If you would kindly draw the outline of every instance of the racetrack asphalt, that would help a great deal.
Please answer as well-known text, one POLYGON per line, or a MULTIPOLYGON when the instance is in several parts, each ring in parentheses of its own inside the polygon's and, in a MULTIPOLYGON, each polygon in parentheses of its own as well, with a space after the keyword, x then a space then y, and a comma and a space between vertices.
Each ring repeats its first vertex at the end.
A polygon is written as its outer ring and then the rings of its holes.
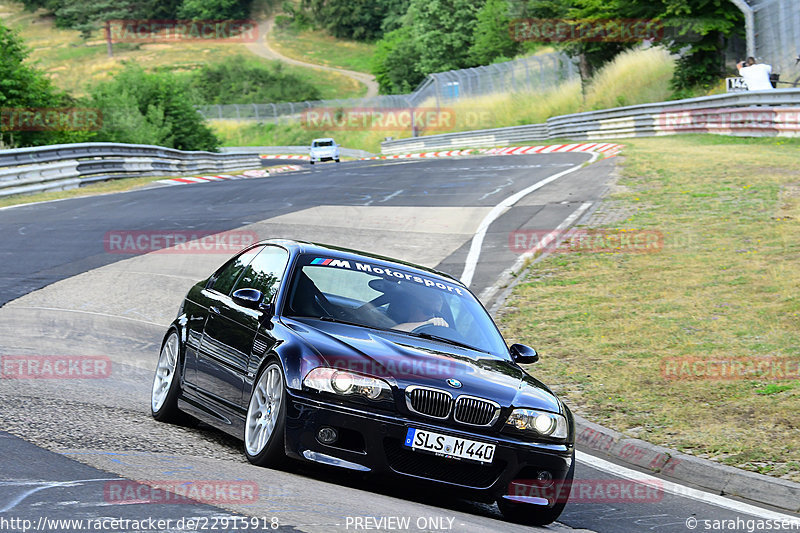
MULTIPOLYGON (((259 469, 246 464, 239 442, 207 427, 187 428, 156 423, 149 415, 149 390, 160 340, 186 289, 233 253, 123 255, 108 249, 108 232, 249 231, 261 238, 289 237, 355 248, 419 262, 460 276, 477 225, 497 202, 541 180, 589 160, 587 154, 551 154, 526 156, 452 158, 403 161, 365 161, 324 164, 269 178, 146 189, 0 210, 0 355, 103 355, 111 360, 113 372, 103 380, 0 380, 0 427, 12 435, 0 435, 5 456, 20 459, 0 462, 0 518, 13 516, 74 518, 82 513, 119 514, 123 508, 130 517, 220 515, 277 517, 279 525, 297 531, 346 531, 349 517, 426 517, 438 519, 426 530, 483 531, 518 531, 526 528, 501 521, 496 507, 463 501, 407 483, 354 477, 349 473, 303 464, 286 471, 259 469), (67 489, 46 483, 122 477, 137 480, 251 480, 259 484, 259 501, 242 504, 220 503, 187 509, 171 504, 116 505, 105 500, 96 482, 77 483, 67 489), (48 486, 19 499, 33 486, 48 486)), ((523 198, 489 226, 471 288, 478 294, 518 257, 509 246, 510 231, 554 228, 584 204, 599 202, 614 160, 605 160, 569 174, 523 198)), ((582 528, 596 532, 687 531, 686 519, 752 519, 752 515, 663 491, 658 498, 645 501, 569 503, 555 530, 582 528)), ((575 478, 598 484, 625 478, 579 462, 575 478)))

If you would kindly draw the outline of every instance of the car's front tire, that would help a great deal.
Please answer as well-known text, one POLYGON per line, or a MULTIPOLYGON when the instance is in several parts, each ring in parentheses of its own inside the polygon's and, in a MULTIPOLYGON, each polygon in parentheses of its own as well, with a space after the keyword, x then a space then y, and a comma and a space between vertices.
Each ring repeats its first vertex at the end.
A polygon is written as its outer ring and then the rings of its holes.
POLYGON ((542 507, 530 504, 522 504, 513 502, 500 498, 497 501, 498 506, 505 520, 516 523, 533 526, 542 526, 547 525, 557 520, 562 513, 566 505, 574 477, 575 465, 575 456, 573 452, 571 465, 564 479, 559 482, 563 488, 556 492, 557 496, 557 502, 551 507, 542 507))
POLYGON ((247 459, 253 464, 266 467, 276 467, 284 464, 287 460, 285 449, 286 386, 281 365, 273 359, 262 370, 255 381, 248 406, 245 422, 244 446, 247 459))
POLYGON ((310 164, 312 165, 316 164, 315 163, 313 159, 311 161, 310 159, 310 164))
POLYGON ((159 357, 151 391, 151 414, 156 420, 164 422, 181 422, 187 417, 177 408, 177 401, 180 394, 180 375, 181 345, 177 330, 172 330, 167 336, 162 346, 159 357))

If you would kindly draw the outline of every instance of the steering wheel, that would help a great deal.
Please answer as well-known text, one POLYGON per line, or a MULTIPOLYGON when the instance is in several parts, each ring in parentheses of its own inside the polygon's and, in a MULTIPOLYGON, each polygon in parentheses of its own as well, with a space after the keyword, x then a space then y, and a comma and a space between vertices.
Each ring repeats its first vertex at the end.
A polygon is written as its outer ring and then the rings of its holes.
POLYGON ((451 335, 455 330, 449 327, 441 326, 427 323, 416 327, 410 333, 420 333, 424 332, 429 333, 433 335, 440 335, 436 332, 444 332, 446 337, 451 335))

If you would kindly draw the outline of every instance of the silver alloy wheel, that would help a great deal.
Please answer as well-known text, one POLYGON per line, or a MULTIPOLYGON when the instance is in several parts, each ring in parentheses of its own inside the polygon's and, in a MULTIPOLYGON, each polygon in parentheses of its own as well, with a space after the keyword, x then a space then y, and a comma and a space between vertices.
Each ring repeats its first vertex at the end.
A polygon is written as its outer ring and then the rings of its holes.
POLYGON ((248 407, 245 431, 245 446, 249 455, 254 457, 261 453, 269 441, 272 434, 276 427, 283 400, 283 382, 281 372, 277 364, 272 363, 260 376, 254 387, 248 407))
POLYGON ((151 406, 154 413, 158 412, 164 404, 169 393, 174 378, 178 357, 178 338, 177 334, 173 332, 169 336, 162 349, 159 358, 154 379, 151 400, 151 406))

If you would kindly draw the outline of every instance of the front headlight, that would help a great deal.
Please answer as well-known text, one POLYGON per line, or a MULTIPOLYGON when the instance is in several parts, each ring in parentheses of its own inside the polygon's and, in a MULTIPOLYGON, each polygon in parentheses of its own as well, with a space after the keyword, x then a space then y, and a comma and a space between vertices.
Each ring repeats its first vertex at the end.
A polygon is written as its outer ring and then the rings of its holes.
POLYGON ((506 426, 530 434, 535 437, 538 436, 556 439, 566 439, 568 435, 568 427, 566 419, 561 415, 554 413, 529 409, 515 409, 511 414, 506 422, 506 426))
POLYGON ((303 385, 314 390, 331 393, 342 396, 352 396, 361 397, 375 401, 381 401, 391 398, 391 387, 387 382, 381 379, 344 370, 333 368, 322 367, 311 370, 304 379, 303 385))

